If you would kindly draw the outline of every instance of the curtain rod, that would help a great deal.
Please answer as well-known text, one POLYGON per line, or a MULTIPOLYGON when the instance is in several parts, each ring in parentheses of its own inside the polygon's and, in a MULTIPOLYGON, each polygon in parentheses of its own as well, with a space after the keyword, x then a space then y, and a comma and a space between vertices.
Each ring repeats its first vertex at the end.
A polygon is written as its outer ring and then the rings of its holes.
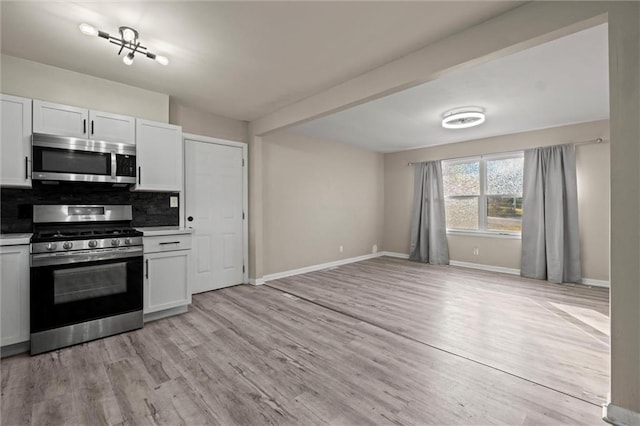
MULTIPOLYGON (((573 142, 573 146, 582 145, 595 144, 599 144, 604 142, 603 138, 598 137, 598 138, 588 140, 573 142)), ((440 159, 440 161, 444 161, 465 158, 463 157, 454 157, 450 158, 440 159)), ((514 152, 518 152, 516 151, 503 151, 501 152, 491 153, 491 155, 498 154, 504 154, 514 152)), ((407 165, 410 166, 420 163, 421 162, 408 162, 407 165)), ((529 149, 531 148, 526 148, 529 149)))

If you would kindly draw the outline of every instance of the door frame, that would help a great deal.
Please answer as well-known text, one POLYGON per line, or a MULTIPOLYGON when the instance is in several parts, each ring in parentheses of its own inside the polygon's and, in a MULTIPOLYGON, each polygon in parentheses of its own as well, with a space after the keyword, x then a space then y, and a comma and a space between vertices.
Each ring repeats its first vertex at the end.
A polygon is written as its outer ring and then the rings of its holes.
POLYGON ((248 206, 248 144, 246 143, 223 139, 187 133, 183 133, 183 156, 185 163, 183 169, 184 194, 180 209, 180 221, 186 229, 189 227, 186 221, 186 194, 188 190, 187 186, 186 147, 187 141, 191 141, 233 147, 242 149, 243 171, 243 193, 242 197, 243 203, 243 263, 244 267, 243 276, 243 284, 249 284, 249 236, 248 219, 249 215, 248 206))

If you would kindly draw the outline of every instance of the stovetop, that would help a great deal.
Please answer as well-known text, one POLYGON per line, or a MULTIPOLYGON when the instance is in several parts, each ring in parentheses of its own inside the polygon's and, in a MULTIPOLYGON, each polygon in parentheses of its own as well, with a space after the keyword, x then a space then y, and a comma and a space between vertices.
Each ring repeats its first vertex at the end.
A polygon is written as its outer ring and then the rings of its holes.
POLYGON ((142 251, 141 247, 143 243, 143 233, 131 228, 114 228, 112 229, 76 230, 71 229, 67 230, 63 229, 54 231, 52 230, 43 230, 35 233, 31 239, 31 253, 38 256, 49 255, 57 255, 72 254, 81 252, 86 253, 90 252, 119 251, 135 250, 142 251))
POLYGON ((40 258, 47 255, 58 256, 70 256, 110 252, 135 251, 141 251, 143 233, 131 228, 132 210, 130 205, 33 205, 34 233, 31 239, 31 254, 40 258))
POLYGON ((51 229, 38 231, 34 233, 31 242, 73 241, 78 240, 90 240, 107 238, 134 237, 143 235, 143 233, 132 228, 123 227, 98 229, 65 229, 61 227, 58 229, 51 229))

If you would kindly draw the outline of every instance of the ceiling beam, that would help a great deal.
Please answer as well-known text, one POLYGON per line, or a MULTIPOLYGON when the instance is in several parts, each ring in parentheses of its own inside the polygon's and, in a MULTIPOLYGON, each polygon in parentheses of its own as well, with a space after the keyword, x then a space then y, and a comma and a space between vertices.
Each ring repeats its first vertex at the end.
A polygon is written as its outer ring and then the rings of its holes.
POLYGON ((611 3, 607 2, 535 2, 526 4, 459 33, 436 42, 390 63, 386 64, 324 91, 309 97, 250 122, 250 132, 254 135, 262 135, 320 117, 418 85, 437 78, 449 72, 469 67, 523 50, 598 24, 606 22, 606 14, 611 3))

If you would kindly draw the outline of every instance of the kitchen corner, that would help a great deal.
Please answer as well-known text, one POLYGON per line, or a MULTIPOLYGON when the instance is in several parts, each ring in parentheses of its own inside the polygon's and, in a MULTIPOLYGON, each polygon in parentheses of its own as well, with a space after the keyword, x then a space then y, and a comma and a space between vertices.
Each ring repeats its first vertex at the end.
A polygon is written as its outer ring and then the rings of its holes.
POLYGON ((140 328, 146 322, 187 312, 193 294, 248 282, 248 219, 248 153, 246 144, 184 133, 181 126, 103 111, 0 93, 2 136, 0 150, 0 243, 2 328, 0 348, 2 357, 30 350, 32 355, 140 328), (187 208, 205 213, 198 223, 187 215, 187 208), (204 244, 192 244, 196 231, 185 224, 197 227, 197 241, 209 241, 204 244))
POLYGON ((191 230, 179 229, 184 190, 183 173, 183 139, 181 126, 82 107, 2 94, 2 164, 0 178, 0 260, 2 275, 2 329, 1 354, 5 356, 30 350, 32 355, 142 327, 144 322, 187 311, 191 298, 189 282, 191 274, 191 230), (143 248, 143 238, 149 246, 143 248))

